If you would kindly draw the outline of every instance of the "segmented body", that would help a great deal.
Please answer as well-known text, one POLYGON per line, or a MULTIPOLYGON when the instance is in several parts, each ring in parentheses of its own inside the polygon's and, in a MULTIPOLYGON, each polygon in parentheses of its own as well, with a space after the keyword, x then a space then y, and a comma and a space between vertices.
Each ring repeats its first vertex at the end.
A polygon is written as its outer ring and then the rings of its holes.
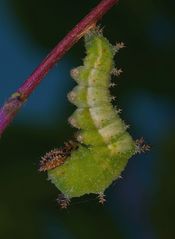
POLYGON ((64 195, 68 198, 77 197, 85 194, 92 193, 98 194, 103 192, 112 182, 118 178, 125 167, 129 159, 136 151, 136 144, 135 142, 126 130, 127 127, 111 104, 111 98, 109 90, 111 77, 111 73, 114 67, 114 60, 113 60, 116 50, 100 32, 93 31, 85 36, 85 42, 87 54, 84 60, 84 65, 72 70, 71 74, 72 76, 78 84, 68 95, 68 99, 77 106, 77 109, 69 119, 70 124, 79 129, 76 135, 79 145, 78 150, 72 151, 71 155, 67 158, 64 164, 48 171, 49 178, 64 195))

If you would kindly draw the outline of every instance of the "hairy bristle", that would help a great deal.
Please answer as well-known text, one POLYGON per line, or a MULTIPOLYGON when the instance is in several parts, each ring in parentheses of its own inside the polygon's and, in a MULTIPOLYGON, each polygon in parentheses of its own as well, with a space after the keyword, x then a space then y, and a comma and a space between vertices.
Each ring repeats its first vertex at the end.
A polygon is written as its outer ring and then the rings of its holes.
POLYGON ((104 193, 99 193, 98 196, 99 202, 100 204, 104 204, 106 201, 104 193))
POLYGON ((137 140, 136 141, 136 153, 140 153, 138 154, 143 153, 147 152, 145 151, 150 151, 150 147, 151 148, 149 145, 145 144, 144 139, 143 137, 137 140))
POLYGON ((70 203, 70 199, 64 196, 64 194, 59 194, 57 200, 56 200, 59 205, 61 209, 66 209, 68 207, 70 203))
POLYGON ((63 164, 66 160, 68 156, 70 156, 72 150, 76 149, 78 147, 78 143, 75 141, 69 140, 71 141, 66 142, 64 146, 57 149, 52 150, 44 155, 41 159, 39 169, 40 172, 44 171, 48 171, 49 170, 57 167, 63 164))

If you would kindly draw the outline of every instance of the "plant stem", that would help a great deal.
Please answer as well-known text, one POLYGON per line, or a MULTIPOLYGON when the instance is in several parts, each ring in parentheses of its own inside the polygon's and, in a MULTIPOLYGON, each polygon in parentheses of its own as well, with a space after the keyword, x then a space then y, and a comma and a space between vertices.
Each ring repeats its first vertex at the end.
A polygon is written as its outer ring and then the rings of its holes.
POLYGON ((91 10, 89 14, 84 17, 69 33, 62 39, 50 53, 41 63, 23 84, 19 88, 16 92, 12 94, 8 100, 5 103, 0 110, 0 137, 4 131, 13 119, 20 108, 44 77, 48 72, 69 49, 91 28, 94 27, 98 20, 112 7, 117 4, 119 0, 102 0, 95 8, 91 10))

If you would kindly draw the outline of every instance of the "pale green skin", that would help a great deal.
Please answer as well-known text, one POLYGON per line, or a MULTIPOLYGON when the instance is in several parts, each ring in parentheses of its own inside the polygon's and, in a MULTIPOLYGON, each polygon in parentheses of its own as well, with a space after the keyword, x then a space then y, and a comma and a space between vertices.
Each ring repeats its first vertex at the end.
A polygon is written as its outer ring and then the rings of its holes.
POLYGON ((129 159, 136 151, 136 145, 134 141, 126 130, 126 126, 110 103, 111 99, 108 88, 110 83, 110 78, 109 76, 114 66, 114 62, 113 58, 115 54, 114 48, 103 35, 93 31, 85 37, 85 40, 87 55, 84 60, 84 66, 78 67, 72 71, 72 76, 78 84, 68 95, 69 100, 78 107, 78 108, 70 118, 69 121, 74 127, 78 128, 77 139, 80 143, 79 148, 71 153, 64 164, 60 166, 48 171, 48 177, 63 194, 68 198, 77 197, 91 193, 103 193, 108 186, 115 180, 118 178, 125 167, 129 159))

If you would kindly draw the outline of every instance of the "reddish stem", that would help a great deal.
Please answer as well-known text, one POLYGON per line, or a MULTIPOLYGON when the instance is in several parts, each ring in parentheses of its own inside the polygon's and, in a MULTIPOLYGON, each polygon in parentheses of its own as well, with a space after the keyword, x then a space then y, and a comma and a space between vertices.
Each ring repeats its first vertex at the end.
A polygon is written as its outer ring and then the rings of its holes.
POLYGON ((15 116, 18 110, 20 109, 24 102, 29 96, 41 81, 48 72, 63 55, 83 36, 89 29, 93 27, 96 23, 113 5, 117 4, 119 0, 103 0, 93 9, 92 9, 90 13, 86 16, 62 39, 50 53, 41 63, 36 69, 22 85, 5 103, 0 110, 0 137, 3 132, 10 123, 15 116))

